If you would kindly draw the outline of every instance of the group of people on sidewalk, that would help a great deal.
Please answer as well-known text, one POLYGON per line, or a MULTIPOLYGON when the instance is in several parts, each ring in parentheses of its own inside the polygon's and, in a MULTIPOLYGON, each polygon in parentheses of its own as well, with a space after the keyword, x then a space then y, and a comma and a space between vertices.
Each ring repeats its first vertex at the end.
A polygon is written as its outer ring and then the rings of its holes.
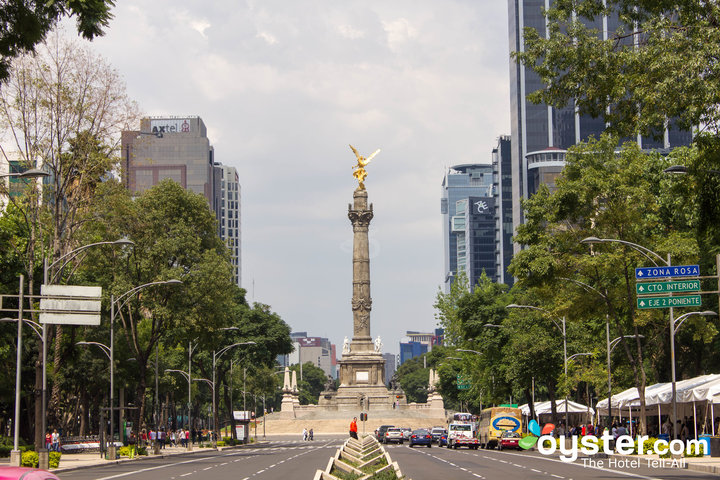
POLYGON ((50 451, 60 452, 60 436, 56 428, 53 432, 47 431, 45 437, 45 448, 50 451))
POLYGON ((145 446, 151 446, 158 445, 162 450, 166 445, 173 446, 178 446, 187 447, 190 442, 195 443, 196 439, 200 438, 200 432, 181 428, 180 430, 167 432, 162 429, 156 430, 152 429, 148 431, 142 430, 140 434, 140 445, 145 446))

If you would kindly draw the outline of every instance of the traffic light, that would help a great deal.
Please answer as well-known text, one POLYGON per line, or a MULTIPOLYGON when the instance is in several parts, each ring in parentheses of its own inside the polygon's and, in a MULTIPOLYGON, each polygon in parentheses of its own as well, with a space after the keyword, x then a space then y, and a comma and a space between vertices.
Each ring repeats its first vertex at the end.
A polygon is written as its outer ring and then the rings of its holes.
POLYGON ((360 420, 363 421, 367 421, 367 413, 361 413, 360 416, 360 420))

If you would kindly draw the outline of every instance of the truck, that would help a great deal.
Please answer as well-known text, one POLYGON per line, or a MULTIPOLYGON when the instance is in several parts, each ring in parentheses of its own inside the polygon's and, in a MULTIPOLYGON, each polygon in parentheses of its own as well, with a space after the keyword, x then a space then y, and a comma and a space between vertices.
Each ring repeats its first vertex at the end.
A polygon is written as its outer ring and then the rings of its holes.
POLYGON ((479 445, 479 442, 476 436, 476 431, 474 427, 471 423, 465 423, 453 422, 448 426, 447 447, 456 449, 462 446, 466 446, 471 449, 478 449, 479 445))
POLYGON ((522 433, 521 409, 513 407, 492 407, 483 409, 479 417, 478 434, 480 445, 484 448, 494 448, 498 447, 503 432, 515 432, 522 433))

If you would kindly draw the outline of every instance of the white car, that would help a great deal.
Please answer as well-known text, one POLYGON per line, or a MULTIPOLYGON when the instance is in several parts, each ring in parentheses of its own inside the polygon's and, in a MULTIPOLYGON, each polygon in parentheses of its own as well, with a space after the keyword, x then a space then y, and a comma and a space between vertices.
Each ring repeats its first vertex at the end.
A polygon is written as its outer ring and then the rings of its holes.
POLYGON ((392 442, 396 442, 403 445, 404 439, 403 431, 397 427, 392 427, 387 429, 383 442, 383 443, 387 444, 392 442))
POLYGON ((412 429, 407 427, 402 427, 401 429, 403 433, 403 437, 405 440, 409 440, 411 435, 412 435, 412 429))

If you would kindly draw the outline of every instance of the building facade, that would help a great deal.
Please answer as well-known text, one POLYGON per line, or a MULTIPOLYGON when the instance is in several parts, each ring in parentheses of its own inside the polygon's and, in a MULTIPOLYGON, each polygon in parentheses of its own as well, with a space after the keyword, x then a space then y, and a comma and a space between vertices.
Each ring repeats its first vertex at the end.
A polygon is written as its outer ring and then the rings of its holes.
POLYGON ((494 187, 493 194, 495 201, 496 226, 498 230, 496 255, 497 275, 498 281, 509 286, 513 286, 514 280, 507 270, 513 255, 513 210, 512 187, 512 174, 511 137, 507 135, 499 136, 497 145, 492 151, 492 162, 494 178, 494 187))
POLYGON ((385 375, 386 385, 389 387, 393 377, 397 369, 396 364, 396 355, 391 353, 383 353, 382 355, 385 361, 385 375))
POLYGON ((215 153, 207 134, 207 129, 202 119, 196 116, 167 116, 163 117, 149 117, 141 119, 139 130, 122 132, 121 142, 123 169, 123 180, 127 188, 134 194, 140 194, 164 180, 171 179, 187 190, 204 196, 218 223, 218 234, 226 244, 230 252, 234 281, 241 287, 241 239, 240 208, 241 202, 239 177, 236 169, 214 161, 215 153))
POLYGON ((338 374, 337 369, 337 357, 336 346, 329 339, 322 337, 309 337, 306 332, 294 332, 290 334, 293 342, 293 352, 285 356, 278 357, 278 363, 282 366, 288 366, 298 364, 303 364, 309 362, 323 370, 326 375, 336 379, 338 374))
POLYGON ((443 229, 445 272, 445 291, 449 292, 452 283, 459 272, 465 272, 471 285, 475 285, 484 270, 489 277, 495 281, 499 281, 496 251, 499 244, 499 232, 496 232, 496 211, 494 194, 494 167, 488 164, 453 165, 446 173, 442 183, 441 212, 443 219, 443 229))
MULTIPOLYGON (((565 163, 566 149, 593 136, 597 138, 605 129, 604 119, 577 114, 574 103, 558 108, 542 104, 535 104, 527 100, 527 95, 544 87, 539 76, 531 70, 511 60, 510 69, 512 160, 512 211, 514 228, 525 222, 520 205, 521 201, 533 195, 541 184, 547 185, 552 191, 565 163)), ((533 28, 542 36, 546 35, 546 23, 541 11, 550 7, 551 0, 508 0, 509 12, 509 50, 521 52, 525 49, 522 32, 524 28, 533 28)), ((644 149, 666 151, 676 146, 687 145, 692 141, 692 132, 666 127, 660 139, 640 136, 633 139, 644 149)), ((616 17, 598 16, 589 26, 600 32, 604 40, 621 26, 616 17)), ((621 41, 633 43, 632 36, 621 41)))

